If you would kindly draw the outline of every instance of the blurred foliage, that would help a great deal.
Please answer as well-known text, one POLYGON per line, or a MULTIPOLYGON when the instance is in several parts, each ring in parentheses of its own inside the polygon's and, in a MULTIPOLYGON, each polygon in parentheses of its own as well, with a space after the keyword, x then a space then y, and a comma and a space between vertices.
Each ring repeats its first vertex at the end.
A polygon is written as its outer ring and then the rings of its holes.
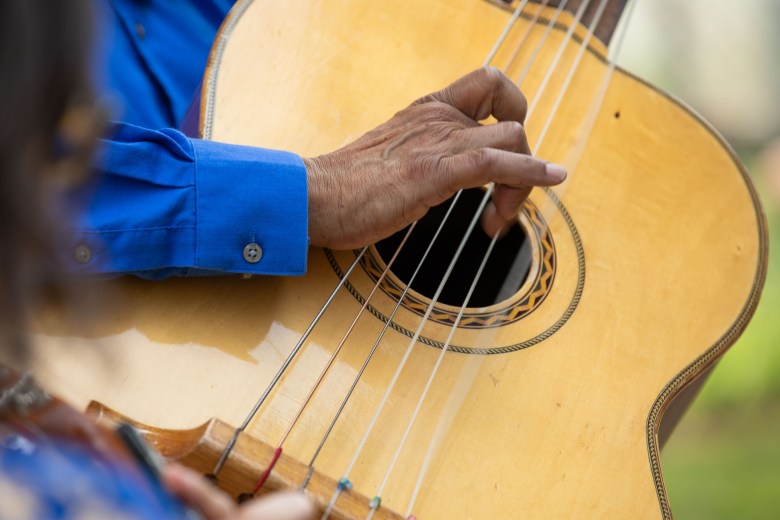
MULTIPOLYGON (((769 263, 766 283, 756 312, 744 334, 726 354, 697 399, 698 409, 702 411, 713 411, 726 408, 740 407, 747 403, 758 403, 769 404, 780 401, 780 328, 780 250, 780 215, 771 204, 765 204, 769 226, 769 263)), ((765 192, 759 182, 760 192, 765 192)))
POLYGON ((663 465, 671 506, 675 519, 774 519, 780 516, 780 406, 761 406, 751 405, 726 412, 696 413, 693 409, 680 426, 664 451, 663 465))
MULTIPOLYGON (((770 248, 767 279, 759 306, 745 333, 718 364, 696 400, 672 436, 663 453, 663 469, 672 510, 676 519, 761 519, 780 518, 780 347, 780 250, 780 213, 767 194, 765 207, 769 224, 770 248)), ((761 185, 761 179, 756 179, 760 192, 768 193, 761 185)))

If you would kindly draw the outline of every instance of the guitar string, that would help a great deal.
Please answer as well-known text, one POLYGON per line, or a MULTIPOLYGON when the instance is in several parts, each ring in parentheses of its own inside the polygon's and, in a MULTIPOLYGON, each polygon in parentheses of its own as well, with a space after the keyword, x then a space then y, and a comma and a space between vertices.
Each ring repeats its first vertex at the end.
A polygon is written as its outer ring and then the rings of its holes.
MULTIPOLYGON (((616 30, 615 43, 610 46, 609 53, 606 59, 608 65, 600 86, 595 97, 595 101, 591 106, 580 131, 580 135, 585 137, 576 140, 563 164, 578 164, 583 154, 604 102, 615 70, 617 66, 617 59, 622 49, 628 30, 628 26, 633 17, 638 0, 628 0, 621 23, 616 30)), ((560 199, 569 185, 568 181, 555 189, 556 193, 560 199)), ((541 213, 548 218, 547 211, 542 208, 541 213)), ((521 264, 523 268, 528 268, 527 259, 525 264, 521 264)))
MULTIPOLYGON (((490 245, 483 261, 483 263, 479 270, 461 310, 461 311, 452 330, 447 342, 440 356, 440 360, 441 360, 448 347, 453 334, 462 316, 464 310, 478 281, 485 263, 492 250, 494 244, 497 237, 496 235, 490 245)), ((576 59, 571 71, 561 90, 561 94, 555 104, 555 108, 552 110, 553 114, 557 111, 563 94, 567 90, 576 69, 580 61, 583 52, 592 37, 592 31, 583 43, 580 53, 576 59)), ((428 385, 425 390, 417 409, 414 414, 412 420, 409 425, 409 429, 414 420, 414 417, 416 417, 419 410, 419 405, 421 405, 425 395, 427 392, 433 377, 439 366, 440 362, 438 362, 435 368, 428 385)), ((603 12, 603 7, 605 7, 605 3, 602 3, 602 8, 598 14, 594 17, 594 27, 597 25, 603 12)), ((604 83, 609 84, 609 77, 614 69, 614 60, 610 66, 609 72, 605 77, 604 83)), ((548 120, 544 130, 543 135, 539 142, 541 142, 549 127, 552 117, 548 119, 548 120)), ((389 469, 385 479, 379 491, 381 491, 386 483, 389 476, 390 471, 389 469)), ((603 94, 598 96, 600 98, 594 106, 599 106, 603 100, 603 94)), ((391 466, 391 470, 398 456, 398 452, 391 466)), ((404 442, 409 431, 408 428, 404 438, 404 442)), ((604 93, 604 88, 600 90, 604 93)), ((369 515, 373 517, 373 514, 369 515)), ((622 33, 624 36, 625 32, 622 33)), ((400 453, 400 446, 399 451, 400 453)))
POLYGON ((542 13, 548 5, 550 0, 543 0, 539 5, 538 9, 529 21, 521 37, 519 42, 516 46, 503 71, 507 73, 518 57, 520 53, 524 48, 525 44, 529 38, 539 19, 542 13))
MULTIPOLYGON (((278 448, 281 448, 295 425, 300 418, 305 408, 310 401, 344 345, 354 329, 359 319, 368 306, 369 302, 380 286, 382 282, 397 258, 418 223, 414 222, 409 228, 379 277, 364 302, 362 306, 354 318, 337 346, 334 350, 305 399, 300 406, 296 414, 278 443, 278 448)), ((448 215, 454 206, 453 202, 448 211, 448 215)))
POLYGON ((250 412, 240 427, 236 428, 230 440, 225 448, 222 452, 212 472, 211 477, 216 478, 227 460, 235 445, 239 436, 247 427, 271 391, 315 327, 334 298, 362 257, 368 249, 367 245, 360 252, 347 271, 328 297, 325 304, 320 310, 295 346, 262 395, 255 404, 250 412))
MULTIPOLYGON (((385 395, 382 403, 377 410, 359 448, 356 452, 355 457, 345 475, 350 472, 365 442, 367 436, 370 432, 388 396, 409 356, 411 349, 418 339, 420 330, 418 329, 407 350, 385 395)), ((493 187, 491 183, 481 204, 475 215, 467 235, 460 245, 455 257, 451 263, 447 273, 434 298, 435 302, 452 270, 453 266, 464 246, 467 238, 490 197, 493 187)), ((487 66, 495 55, 498 49, 514 25, 524 7, 528 2, 524 1, 518 7, 482 66, 487 66)), ((380 336, 347 395, 347 399, 354 389, 362 373, 391 322, 403 299, 403 294, 397 303, 380 336)), ((309 465, 309 472, 301 487, 305 489, 313 472, 313 464, 316 459, 345 404, 346 398, 317 449, 309 465)), ((339 485, 330 502, 322 518, 328 518, 342 489, 346 489, 352 485, 345 476, 339 481, 339 485)), ((426 314, 421 323, 424 324, 432 309, 432 305, 427 309, 426 314)), ((409 287, 407 285, 404 296, 409 287)))
MULTIPOLYGON (((405 288, 387 319, 384 326, 375 343, 353 381, 351 386, 320 442, 311 459, 308 466, 309 469, 308 474, 301 486, 302 490, 306 488, 313 471, 315 462, 324 445, 333 429, 348 400, 352 394, 367 366, 374 354, 384 335, 391 324, 397 311, 414 281, 436 237, 435 236, 419 263, 411 278, 407 283, 405 288)), ((515 14, 507 25, 510 29, 512 25, 517 20, 523 8, 528 2, 524 2, 516 9, 515 14)), ((484 64, 488 65, 491 59, 500 46, 495 44, 484 64)), ((499 40, 499 42, 504 40, 510 32, 505 28, 499 40)), ((518 45, 523 45, 527 39, 524 37, 518 45)), ((511 60, 507 66, 511 65, 511 60)))
MULTIPOLYGON (((457 260, 476 222, 489 199, 495 186, 491 183, 475 216, 461 243, 456 255, 442 281, 417 330, 386 391, 383 399, 380 403, 347 470, 339 481, 339 484, 322 518, 327 518, 334 507, 340 493, 344 489, 351 487, 348 477, 355 464, 380 413, 401 372, 407 361, 410 354, 431 311, 437 300, 440 293, 447 281, 452 268, 457 260)), ((582 12, 591 0, 587 0, 576 20, 581 18, 582 12)), ((573 31, 567 32, 567 38, 571 38, 573 31)), ((380 501, 379 497, 375 497, 373 501, 380 501)), ((556 65, 557 61, 551 65, 556 65)), ((552 113, 550 117, 555 117, 552 113)))
MULTIPOLYGON (((455 332, 464 308, 461 308, 458 318, 451 328, 450 333, 436 363, 433 368, 423 391, 414 410, 383 479, 372 501, 372 508, 366 520, 373 518, 373 513, 381 502, 381 496, 389 480, 391 474, 397 462, 432 383, 439 369, 444 356, 448 350, 451 339, 455 332)), ((532 155, 536 155, 543 144, 547 129, 555 118, 560 105, 559 101, 566 93, 571 83, 571 79, 579 67, 582 54, 587 47, 606 7, 608 0, 602 0, 592 21, 587 35, 579 46, 579 51, 569 70, 567 79, 561 87, 558 97, 545 122, 545 132, 541 134, 533 150, 532 155)), ((498 231, 494 236, 483 258, 483 263, 485 263, 498 236, 498 231)), ((469 295, 478 281, 474 279, 469 295)), ((467 236, 473 230, 473 226, 467 230, 467 236)))
MULTIPOLYGON (((357 385, 391 323, 396 313, 420 270, 432 248, 440 232, 444 228, 440 226, 427 247, 409 281, 398 299, 383 328, 369 353, 355 377, 350 388, 346 394, 313 455, 308 465, 308 474, 301 486, 302 490, 306 488, 314 469, 314 464, 318 456, 336 423, 357 385)), ((455 204, 451 204, 447 214, 444 218, 446 220, 455 204)))
POLYGON ((372 502, 372 506, 366 520, 371 520, 381 503, 381 497, 385 487, 396 464, 414 423, 432 385, 434 379, 448 350, 454 335, 476 287, 480 279, 485 266, 501 232, 500 228, 495 232, 483 258, 462 305, 434 366, 405 430, 398 447, 372 502))
MULTIPOLYGON (((472 283, 460 309, 455 321, 437 359, 436 363, 412 415, 394 456, 382 482, 375 495, 375 499, 371 503, 371 508, 367 516, 367 520, 371 520, 381 503, 380 498, 389 479, 392 471, 399 458, 401 450, 407 439, 413 425, 425 399, 432 385, 435 376, 451 343, 453 337, 474 292, 493 249, 501 232, 500 228, 494 234, 472 283)), ((407 516, 411 516, 411 512, 407 516)))
MULTIPOLYGON (((608 59, 608 66, 596 95, 595 100, 590 109, 585 123, 580 131, 580 139, 578 139, 578 150, 571 154, 566 164, 578 164, 586 143, 595 124, 596 118, 604 102, 606 94, 616 67, 618 57, 622 49, 624 41, 638 1, 634 0, 629 0, 625 15, 614 45, 610 49, 610 55, 608 59)), ((433 451, 434 443, 430 442, 424 458, 424 462, 419 472, 418 477, 404 516, 409 518, 412 511, 418 495, 422 487, 423 481, 429 465, 434 456, 433 451)), ((571 167, 572 173, 575 168, 571 167)))
POLYGON ((504 28, 489 52, 482 66, 487 66, 492 62, 501 46, 506 39, 529 2, 529 0, 522 0, 513 13, 510 19, 504 28))
MULTIPOLYGON (((610 47, 610 52, 608 56, 608 68, 597 94, 596 101, 592 106, 589 114, 583 127, 584 130, 583 135, 590 136, 605 99, 613 75, 617 65, 617 59, 622 49, 628 29, 627 29, 633 17, 638 0, 628 0, 623 19, 615 40, 615 44, 610 47)), ((583 153, 588 139, 583 140, 579 140, 578 145, 570 153, 568 161, 577 164, 583 153)))
MULTIPOLYGON (((407 506, 406 518, 413 518, 412 511, 418 495, 422 487, 424 479, 435 455, 444 443, 446 435, 452 431, 454 422, 459 411, 461 411, 464 403, 469 395, 477 378, 478 372, 482 366, 485 356, 478 356, 475 362, 472 356, 461 370, 460 374, 453 379, 458 383, 453 385, 447 397, 447 401, 442 407, 434 432, 431 436, 412 494, 407 506)), ((486 338, 485 333, 481 337, 486 338)))
MULTIPOLYGON (((425 325, 430 314, 454 268, 454 266, 465 246, 466 242, 479 219, 494 190, 494 185, 492 182, 487 190, 458 247, 453 258, 450 262, 442 280, 432 298, 432 302, 427 308, 414 335, 406 349, 405 353, 375 413, 347 470, 339 483, 348 482, 348 476, 355 464, 377 420, 389 397, 390 393, 394 387, 425 325)), ((328 510, 323 518, 327 518, 328 510)), ((372 504, 377 498, 372 499, 372 504)))
POLYGON ((565 0, 559 4, 552 18, 546 27, 545 32, 540 39, 530 57, 525 67, 515 83, 519 85, 523 83, 529 72, 537 56, 541 51, 549 35, 555 26, 569 0, 565 0))
MULTIPOLYGON (((579 47, 578 52, 570 69, 560 89, 552 109, 552 113, 557 113, 576 72, 583 57, 594 34, 595 27, 599 24, 608 2, 608 0, 602 0, 596 13, 594 16, 591 28, 579 47)), ((552 123, 552 119, 548 118, 538 138, 539 142, 543 141, 547 134, 552 123)))
MULTIPOLYGON (((517 285, 514 283, 521 281, 530 263, 528 256, 530 253, 530 246, 528 242, 524 241, 520 250, 517 254, 515 260, 509 270, 496 299, 497 301, 501 301, 509 297, 516 292, 517 285)), ((547 25, 544 32, 538 41, 536 46, 527 60, 524 68, 516 82, 518 86, 522 85, 527 76, 544 46, 550 34, 568 3, 568 0, 563 0, 559 4, 547 25)), ((509 64, 514 63, 516 56, 520 53, 518 48, 509 64)), ((533 26, 529 24, 529 29, 533 26)), ((540 14, 541 10, 537 13, 540 14)))
MULTIPOLYGON (((255 484, 252 493, 255 494, 263 485, 273 469, 275 464, 282 452, 283 445, 308 404, 352 332, 359 319, 367 307, 371 299, 380 286, 381 282, 387 274, 397 258, 411 234, 416 226, 417 222, 414 222, 408 229, 402 240, 372 289, 369 295, 366 297, 363 305, 352 321, 337 347, 334 350, 312 387, 307 396, 299 407, 294 417, 290 423, 276 446, 272 460, 255 484)), ((454 200, 450 207, 450 212, 454 205, 454 200)))
MULTIPOLYGON (((608 65, 607 72, 604 76, 602 83, 595 98, 595 102, 591 104, 589 113, 580 131, 580 135, 586 137, 582 139, 577 139, 564 164, 578 164, 604 100, 616 63, 609 55, 605 58, 608 65)), ((557 99, 554 110, 560 105, 576 70, 576 66, 571 68, 557 99)), ((585 45, 580 45, 578 55, 575 59, 578 63, 587 48, 587 44, 594 35, 592 31, 584 37, 587 41, 585 45)), ((609 52, 614 53, 622 44, 626 32, 621 30, 619 43, 610 47, 609 52)), ((609 2, 602 1, 594 18, 600 20, 604 10, 609 2)), ((529 117, 539 102, 541 91, 538 91, 529 109, 529 117)), ((529 260, 525 258, 518 266, 513 265, 512 269, 522 270, 528 268, 529 260)), ((562 55, 565 45, 565 40, 561 45, 554 61, 556 66, 562 55)), ((543 139, 553 120, 548 119, 539 137, 543 139)), ((626 10, 623 18, 625 26, 633 11, 633 5, 630 10, 626 10)), ((568 181, 555 190, 560 196, 564 192, 569 183, 568 181)), ((546 86, 552 75, 548 73, 542 83, 546 86)), ((582 8, 575 20, 579 20, 583 13, 582 8)), ((542 210, 542 215, 546 214, 546 210, 542 210)), ((627 0, 632 4, 634 0, 627 0)))
MULTIPOLYGON (((529 119, 536 109, 541 99, 542 95, 546 93, 547 86, 553 75, 558 69, 558 65, 570 40, 572 39, 577 26, 579 26, 583 15, 590 4, 590 0, 582 2, 579 8, 572 23, 568 29, 566 34, 562 40, 550 67, 548 67, 547 71, 532 101, 529 105, 528 112, 526 118, 529 119)), ((606 3, 602 0, 601 6, 606 3)))
MULTIPOLYGON (((332 293, 317 315, 284 362, 260 398, 256 403, 240 427, 235 430, 231 439, 219 459, 211 475, 216 477, 226 461, 241 433, 245 430, 295 357, 335 296, 338 291, 344 284, 368 248, 366 245, 361 251, 332 293)), ((522 9, 530 0, 523 0, 491 51, 489 56, 493 56, 510 31, 512 26, 520 15, 522 9)), ((272 470, 281 453, 281 447, 277 447, 272 460, 268 467, 255 486, 254 493, 259 489, 272 470)), ((461 189, 453 199, 450 209, 454 206, 462 191, 461 189)), ((439 231, 444 226, 445 221, 441 222, 439 231)))

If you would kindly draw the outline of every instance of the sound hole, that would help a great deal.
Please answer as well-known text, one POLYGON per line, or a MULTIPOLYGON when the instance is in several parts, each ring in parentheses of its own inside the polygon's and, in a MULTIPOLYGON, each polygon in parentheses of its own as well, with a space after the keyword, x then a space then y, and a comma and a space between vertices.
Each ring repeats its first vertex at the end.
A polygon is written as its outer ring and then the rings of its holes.
MULTIPOLYGON (((496 244, 469 303, 468 307, 486 307, 508 298, 517 292, 527 278, 531 263, 531 247, 522 247, 527 238, 523 228, 516 222, 496 244)), ((485 193, 480 188, 464 191, 422 267, 411 286, 417 292, 432 299, 485 193)), ((491 240, 477 223, 438 300, 442 303, 460 307, 463 303, 491 240)), ((391 268, 393 272, 404 284, 408 283, 446 213, 451 200, 431 209, 420 221, 391 268)), ((391 259, 407 230, 407 228, 376 244, 377 251, 386 264, 391 259)))

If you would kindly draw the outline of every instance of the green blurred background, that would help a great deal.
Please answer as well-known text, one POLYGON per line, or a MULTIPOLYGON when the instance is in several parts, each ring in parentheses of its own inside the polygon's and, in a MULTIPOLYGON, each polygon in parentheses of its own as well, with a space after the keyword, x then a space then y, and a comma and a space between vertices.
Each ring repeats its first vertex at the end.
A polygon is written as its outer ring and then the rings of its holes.
POLYGON ((629 28, 629 36, 617 61, 625 68, 677 95, 715 125, 743 158, 760 193, 770 228, 770 247, 768 277, 758 310, 743 336, 722 359, 662 453, 662 466, 675 519, 761 519, 780 518, 780 339, 780 139, 780 0, 640 0, 629 28))

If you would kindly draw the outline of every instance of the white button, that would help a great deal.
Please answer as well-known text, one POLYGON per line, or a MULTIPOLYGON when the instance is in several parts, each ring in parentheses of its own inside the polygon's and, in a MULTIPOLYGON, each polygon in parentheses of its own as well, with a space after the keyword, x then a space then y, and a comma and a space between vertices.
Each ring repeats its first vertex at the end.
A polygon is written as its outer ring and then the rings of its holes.
POLYGON ((81 245, 77 246, 74 253, 75 258, 78 263, 83 264, 88 263, 91 259, 92 254, 90 248, 85 245, 81 244, 81 245))
POLYGON ((243 256, 246 261, 250 263, 255 263, 259 262, 262 256, 263 252, 261 247, 256 243, 251 243, 246 245, 243 252, 243 256))

